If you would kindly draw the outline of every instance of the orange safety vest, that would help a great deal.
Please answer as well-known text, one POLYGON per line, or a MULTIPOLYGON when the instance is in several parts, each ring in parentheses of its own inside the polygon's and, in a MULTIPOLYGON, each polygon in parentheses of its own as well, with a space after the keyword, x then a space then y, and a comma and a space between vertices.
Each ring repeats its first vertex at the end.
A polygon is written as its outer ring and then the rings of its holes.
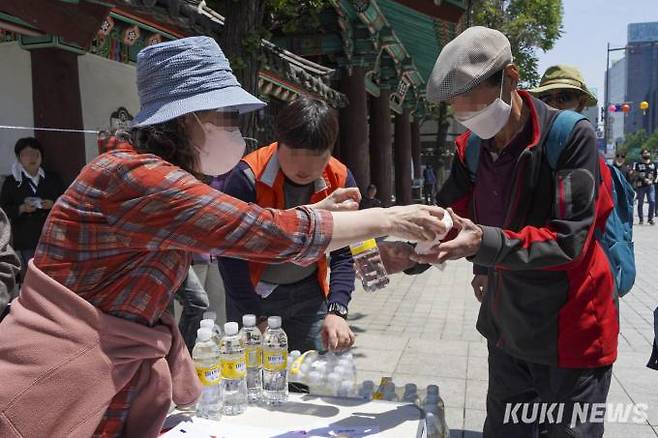
MULTIPOLYGON (((255 178, 256 202, 259 206, 267 208, 285 209, 284 175, 280 168, 276 152, 279 143, 272 143, 271 145, 261 148, 249 154, 242 159, 249 167, 255 178)), ((348 172, 347 167, 332 156, 323 172, 322 179, 315 180, 316 189, 310 200, 311 203, 316 203, 327 197, 338 188, 345 188, 348 172)), ((327 278, 328 269, 326 256, 317 261, 317 274, 319 283, 325 295, 329 296, 329 284, 327 278)), ((265 265, 261 263, 249 262, 250 279, 254 287, 259 283, 265 265)))

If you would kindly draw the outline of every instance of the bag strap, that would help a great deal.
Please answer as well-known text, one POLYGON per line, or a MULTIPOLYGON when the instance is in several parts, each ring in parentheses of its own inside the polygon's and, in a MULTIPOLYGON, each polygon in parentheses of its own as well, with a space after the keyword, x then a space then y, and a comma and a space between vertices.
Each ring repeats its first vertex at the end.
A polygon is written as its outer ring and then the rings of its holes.
POLYGON ((579 121, 588 119, 583 115, 573 111, 561 111, 556 116, 544 142, 544 152, 550 167, 555 171, 558 161, 575 126, 579 121))
POLYGON ((467 143, 465 154, 465 159, 471 181, 471 183, 475 181, 479 160, 479 156, 481 147, 481 140, 478 136, 471 132, 468 138, 467 143))
MULTIPOLYGON (((555 118, 543 144, 544 153, 551 168, 556 169, 558 161, 575 125, 582 120, 588 120, 585 116, 579 113, 572 111, 560 111, 555 118)), ((465 154, 465 159, 471 181, 475 181, 479 160, 481 145, 481 140, 478 136, 471 132, 468 138, 465 154)))

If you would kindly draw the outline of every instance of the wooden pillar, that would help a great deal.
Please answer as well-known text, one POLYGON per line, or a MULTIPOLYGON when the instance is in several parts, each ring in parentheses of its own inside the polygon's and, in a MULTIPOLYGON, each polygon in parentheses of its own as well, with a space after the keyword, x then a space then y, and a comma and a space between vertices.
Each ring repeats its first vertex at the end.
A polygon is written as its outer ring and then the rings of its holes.
MULTIPOLYGON (((77 55, 71 52, 54 48, 31 49, 32 81, 34 122, 35 127, 83 129, 82 108, 79 81, 77 55)), ((36 131, 35 135, 43 145, 44 151, 44 166, 50 170, 58 173, 66 185, 71 183, 85 164, 86 160, 84 133, 68 133, 44 131, 36 131)))
POLYGON ((390 108, 390 91, 382 88, 381 93, 379 97, 371 97, 370 126, 370 162, 371 182, 377 186, 377 196, 383 203, 385 207, 391 205, 391 198, 393 191, 392 165, 393 161, 393 135, 390 108))
POLYGON ((395 173, 396 195, 396 201, 398 205, 406 205, 412 203, 411 183, 412 183, 411 136, 411 127, 409 113, 409 109, 404 109, 403 114, 397 114, 395 118, 395 173))
POLYGON ((422 178, 421 155, 420 127, 420 121, 417 119, 415 117, 411 123, 411 150, 413 165, 413 179, 422 178))
POLYGON ((351 74, 344 73, 340 81, 340 90, 347 95, 350 104, 340 112, 340 130, 341 134, 340 145, 340 154, 344 162, 352 172, 360 189, 364 193, 370 181, 369 148, 369 139, 367 99, 365 84, 365 69, 361 67, 353 67, 351 74))

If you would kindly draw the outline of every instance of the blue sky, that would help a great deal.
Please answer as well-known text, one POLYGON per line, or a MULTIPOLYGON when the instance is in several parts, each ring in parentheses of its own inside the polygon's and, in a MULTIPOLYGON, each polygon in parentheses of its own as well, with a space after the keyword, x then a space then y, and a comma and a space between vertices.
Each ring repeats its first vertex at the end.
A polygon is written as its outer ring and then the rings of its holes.
MULTIPOLYGON (((599 104, 603 101, 603 89, 606 58, 606 46, 609 41, 613 47, 620 47, 626 45, 627 27, 629 23, 658 21, 658 0, 563 0, 564 13, 563 18, 563 33, 561 37, 556 43, 553 49, 545 53, 539 51, 539 70, 541 74, 549 66, 557 64, 569 64, 579 67, 589 87, 596 88, 599 94, 599 104)), ((621 56, 624 52, 611 52, 611 61, 621 56)))

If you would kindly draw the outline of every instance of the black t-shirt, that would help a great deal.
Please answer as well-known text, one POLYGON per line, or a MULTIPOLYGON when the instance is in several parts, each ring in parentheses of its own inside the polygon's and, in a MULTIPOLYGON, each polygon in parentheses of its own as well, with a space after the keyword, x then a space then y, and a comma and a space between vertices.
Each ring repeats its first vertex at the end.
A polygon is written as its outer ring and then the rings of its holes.
POLYGON ((642 162, 636 162, 634 165, 634 171, 635 187, 646 187, 651 186, 655 182, 656 178, 656 164, 652 162, 648 163, 642 162))

